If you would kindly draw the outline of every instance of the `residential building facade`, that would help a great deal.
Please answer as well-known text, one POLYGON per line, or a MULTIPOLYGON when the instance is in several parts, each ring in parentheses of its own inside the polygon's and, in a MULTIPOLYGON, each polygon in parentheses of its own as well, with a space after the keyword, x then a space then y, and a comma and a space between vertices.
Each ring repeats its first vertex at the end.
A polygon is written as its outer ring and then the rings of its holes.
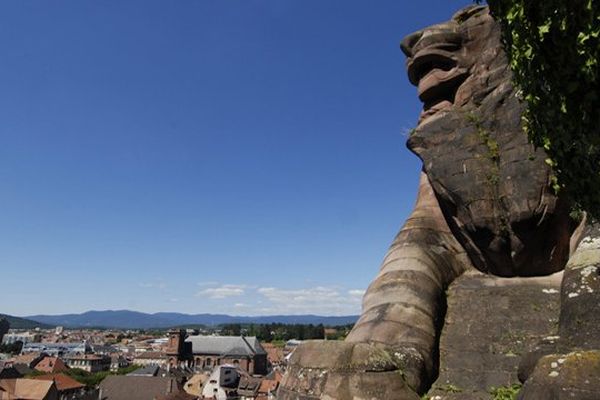
POLYGON ((111 365, 111 359, 109 356, 93 354, 70 354, 64 357, 65 364, 71 368, 76 368, 84 370, 88 372, 92 373, 109 370, 111 365))
POLYGON ((168 362, 168 358, 165 353, 161 352, 147 351, 149 352, 143 352, 136 354, 133 360, 133 364, 144 366, 151 365, 161 366, 166 366, 168 362))
POLYGON ((53 357, 62 356, 68 354, 91 354, 93 350, 91 346, 86 342, 85 341, 78 343, 25 343, 20 354, 35 353, 44 353, 53 357))
POLYGON ((22 332, 14 332, 3 335, 5 336, 2 339, 2 344, 13 344, 17 342, 23 343, 24 345, 30 343, 40 342, 42 335, 38 333, 22 332))

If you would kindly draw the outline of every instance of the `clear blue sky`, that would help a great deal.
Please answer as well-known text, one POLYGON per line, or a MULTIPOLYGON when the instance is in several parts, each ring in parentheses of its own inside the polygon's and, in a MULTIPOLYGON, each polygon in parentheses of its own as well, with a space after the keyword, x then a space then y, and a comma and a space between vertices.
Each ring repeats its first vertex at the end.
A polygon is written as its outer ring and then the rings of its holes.
POLYGON ((360 296, 376 273, 385 251, 412 207, 421 162, 405 148, 406 132, 415 125, 421 106, 406 76, 399 40, 416 29, 445 20, 470 1, 431 0, 424 2, 390 0, 366 1, 318 0, 42 1, 1 1, 0 6, 0 142, 0 261, 1 269, 0 312, 16 315, 80 312, 92 309, 129 309, 142 311, 219 312, 240 315, 288 313, 349 314, 360 312, 360 296))

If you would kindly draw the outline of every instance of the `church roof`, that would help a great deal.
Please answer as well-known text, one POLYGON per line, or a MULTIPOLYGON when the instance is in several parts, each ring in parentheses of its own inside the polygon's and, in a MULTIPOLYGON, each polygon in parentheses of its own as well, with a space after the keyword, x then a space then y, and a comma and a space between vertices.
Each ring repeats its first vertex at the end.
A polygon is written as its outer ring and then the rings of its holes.
POLYGON ((192 344, 192 352, 195 354, 206 354, 224 356, 246 356, 251 357, 257 355, 267 354, 256 337, 247 337, 241 336, 237 337, 231 336, 200 336, 190 336, 185 340, 192 344))

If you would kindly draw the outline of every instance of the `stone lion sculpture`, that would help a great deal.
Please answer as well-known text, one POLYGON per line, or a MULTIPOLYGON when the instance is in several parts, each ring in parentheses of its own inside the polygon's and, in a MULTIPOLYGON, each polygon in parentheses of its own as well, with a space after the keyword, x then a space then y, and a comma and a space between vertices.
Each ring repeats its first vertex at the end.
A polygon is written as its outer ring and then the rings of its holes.
POLYGON ((318 341, 304 343, 294 354, 278 394, 278 399, 418 399, 437 375, 437 344, 444 317, 445 291, 453 280, 469 269, 504 277, 547 275, 564 269, 577 243, 578 222, 570 216, 570 204, 551 190, 551 171, 546 164, 543 150, 532 148, 521 126, 522 105, 510 80, 510 69, 500 41, 500 28, 490 15, 487 7, 471 6, 456 13, 450 21, 413 33, 402 40, 401 48, 406 56, 409 81, 418 87, 418 95, 424 106, 416 127, 408 139, 408 146, 423 162, 416 205, 385 256, 380 270, 363 297, 363 313, 344 342, 318 341))

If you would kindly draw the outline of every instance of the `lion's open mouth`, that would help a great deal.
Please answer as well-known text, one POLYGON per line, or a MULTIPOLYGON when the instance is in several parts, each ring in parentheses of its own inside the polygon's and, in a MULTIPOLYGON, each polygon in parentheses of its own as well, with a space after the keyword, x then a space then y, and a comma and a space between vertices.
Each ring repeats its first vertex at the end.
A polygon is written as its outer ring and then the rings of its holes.
POLYGON ((454 99, 457 89, 467 77, 467 70, 459 65, 455 52, 450 51, 442 45, 431 45, 420 50, 412 58, 408 60, 408 74, 410 82, 418 87, 418 95, 420 99, 424 104, 424 109, 420 120, 454 104, 454 99))
POLYGON ((453 53, 448 51, 436 48, 427 48, 422 50, 409 60, 408 65, 408 76, 411 83, 418 85, 419 81, 431 72, 436 69, 444 71, 448 71, 455 67, 457 63, 453 53))
POLYGON ((438 48, 433 48, 429 47, 418 52, 408 63, 408 71, 410 82, 418 86, 418 93, 419 97, 426 107, 434 105, 444 100, 453 102, 454 96, 459 85, 463 82, 467 75, 466 69, 459 67, 455 53, 438 48))

